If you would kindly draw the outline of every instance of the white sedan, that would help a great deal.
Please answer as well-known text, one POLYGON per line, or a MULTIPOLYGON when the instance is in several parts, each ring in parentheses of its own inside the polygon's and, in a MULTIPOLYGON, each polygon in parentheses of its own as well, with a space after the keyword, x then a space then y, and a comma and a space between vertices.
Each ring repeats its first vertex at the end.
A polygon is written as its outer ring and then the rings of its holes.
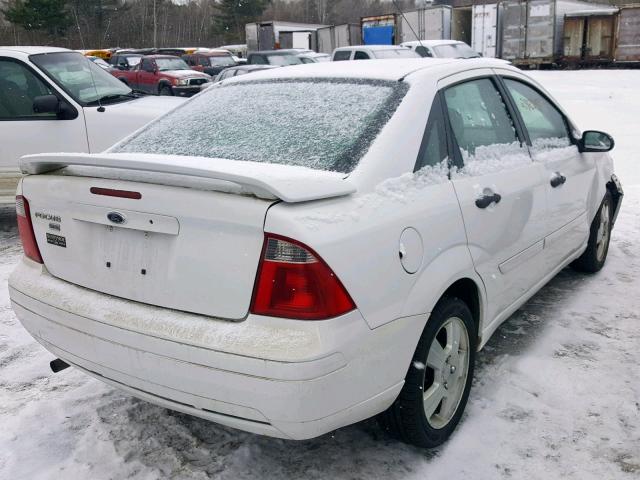
POLYGON ((17 201, 19 227, 25 255, 8 281, 13 309, 25 328, 57 358, 51 365, 56 371, 70 365, 139 398, 242 430, 289 439, 307 439, 376 415, 389 434, 421 447, 436 447, 448 438, 461 418, 471 387, 476 355, 500 324, 567 264, 592 273, 603 267, 622 192, 608 155, 614 141, 605 133, 590 131, 580 134, 565 113, 541 86, 515 68, 493 60, 410 59, 317 64, 270 70, 221 82, 102 154, 53 154, 24 157, 17 201))

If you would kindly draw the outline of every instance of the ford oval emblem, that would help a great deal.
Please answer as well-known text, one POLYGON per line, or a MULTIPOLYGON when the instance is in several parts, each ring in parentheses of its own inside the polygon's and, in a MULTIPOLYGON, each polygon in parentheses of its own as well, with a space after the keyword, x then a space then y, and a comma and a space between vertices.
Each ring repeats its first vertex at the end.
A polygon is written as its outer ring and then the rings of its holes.
POLYGON ((125 218, 121 213, 115 212, 111 212, 107 214, 107 216, 108 220, 115 224, 121 224, 125 223, 126 219, 125 218))

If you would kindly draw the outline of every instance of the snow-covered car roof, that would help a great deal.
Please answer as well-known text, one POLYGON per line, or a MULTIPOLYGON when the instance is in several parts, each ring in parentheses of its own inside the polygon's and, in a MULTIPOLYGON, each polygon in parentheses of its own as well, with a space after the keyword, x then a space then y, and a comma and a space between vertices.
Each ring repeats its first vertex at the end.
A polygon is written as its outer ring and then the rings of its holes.
POLYGON ((408 58, 406 59, 393 59, 341 62, 324 62, 290 66, 253 73, 248 79, 243 76, 230 78, 224 82, 248 81, 293 78, 347 78, 396 81, 415 73, 420 72, 426 74, 432 69, 441 74, 442 70, 434 68, 448 66, 451 73, 477 68, 507 67, 505 61, 486 58, 460 60, 451 58, 408 58))
POLYGON ((389 50, 393 50, 404 49, 405 47, 398 45, 362 45, 358 46, 337 47, 334 51, 349 51, 359 49, 365 49, 373 51, 389 50))
POLYGON ((464 42, 455 40, 417 40, 413 41, 409 41, 401 43, 401 46, 419 46, 421 45, 427 47, 437 46, 442 45, 465 44, 464 42))

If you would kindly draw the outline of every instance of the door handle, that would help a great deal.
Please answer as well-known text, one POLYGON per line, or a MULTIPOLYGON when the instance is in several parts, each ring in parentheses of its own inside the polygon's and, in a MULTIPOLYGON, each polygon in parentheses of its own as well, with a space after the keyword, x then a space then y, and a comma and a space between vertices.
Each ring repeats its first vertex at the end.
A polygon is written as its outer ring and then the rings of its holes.
POLYGON ((550 181, 550 185, 554 188, 558 187, 566 182, 566 177, 558 172, 556 172, 552 177, 550 181))
POLYGON ((482 209, 487 208, 490 204, 495 203, 499 203, 501 199, 501 195, 497 193, 490 194, 485 194, 477 199, 476 199, 475 203, 477 207, 482 209))

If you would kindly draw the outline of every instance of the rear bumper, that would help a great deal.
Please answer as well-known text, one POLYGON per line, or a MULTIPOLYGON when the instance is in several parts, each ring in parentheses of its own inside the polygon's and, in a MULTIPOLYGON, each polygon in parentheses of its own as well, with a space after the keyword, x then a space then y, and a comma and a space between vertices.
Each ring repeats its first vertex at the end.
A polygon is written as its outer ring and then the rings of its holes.
POLYGON ((12 305, 18 318, 35 339, 56 356, 92 375, 147 401, 243 430, 276 437, 294 439, 311 438, 372 416, 386 409, 398 395, 425 318, 420 316, 399 319, 372 331, 357 311, 324 322, 305 322, 250 316, 243 322, 234 323, 135 303, 82 288, 52 277, 42 266, 25 259, 18 265, 9 282, 12 305))

